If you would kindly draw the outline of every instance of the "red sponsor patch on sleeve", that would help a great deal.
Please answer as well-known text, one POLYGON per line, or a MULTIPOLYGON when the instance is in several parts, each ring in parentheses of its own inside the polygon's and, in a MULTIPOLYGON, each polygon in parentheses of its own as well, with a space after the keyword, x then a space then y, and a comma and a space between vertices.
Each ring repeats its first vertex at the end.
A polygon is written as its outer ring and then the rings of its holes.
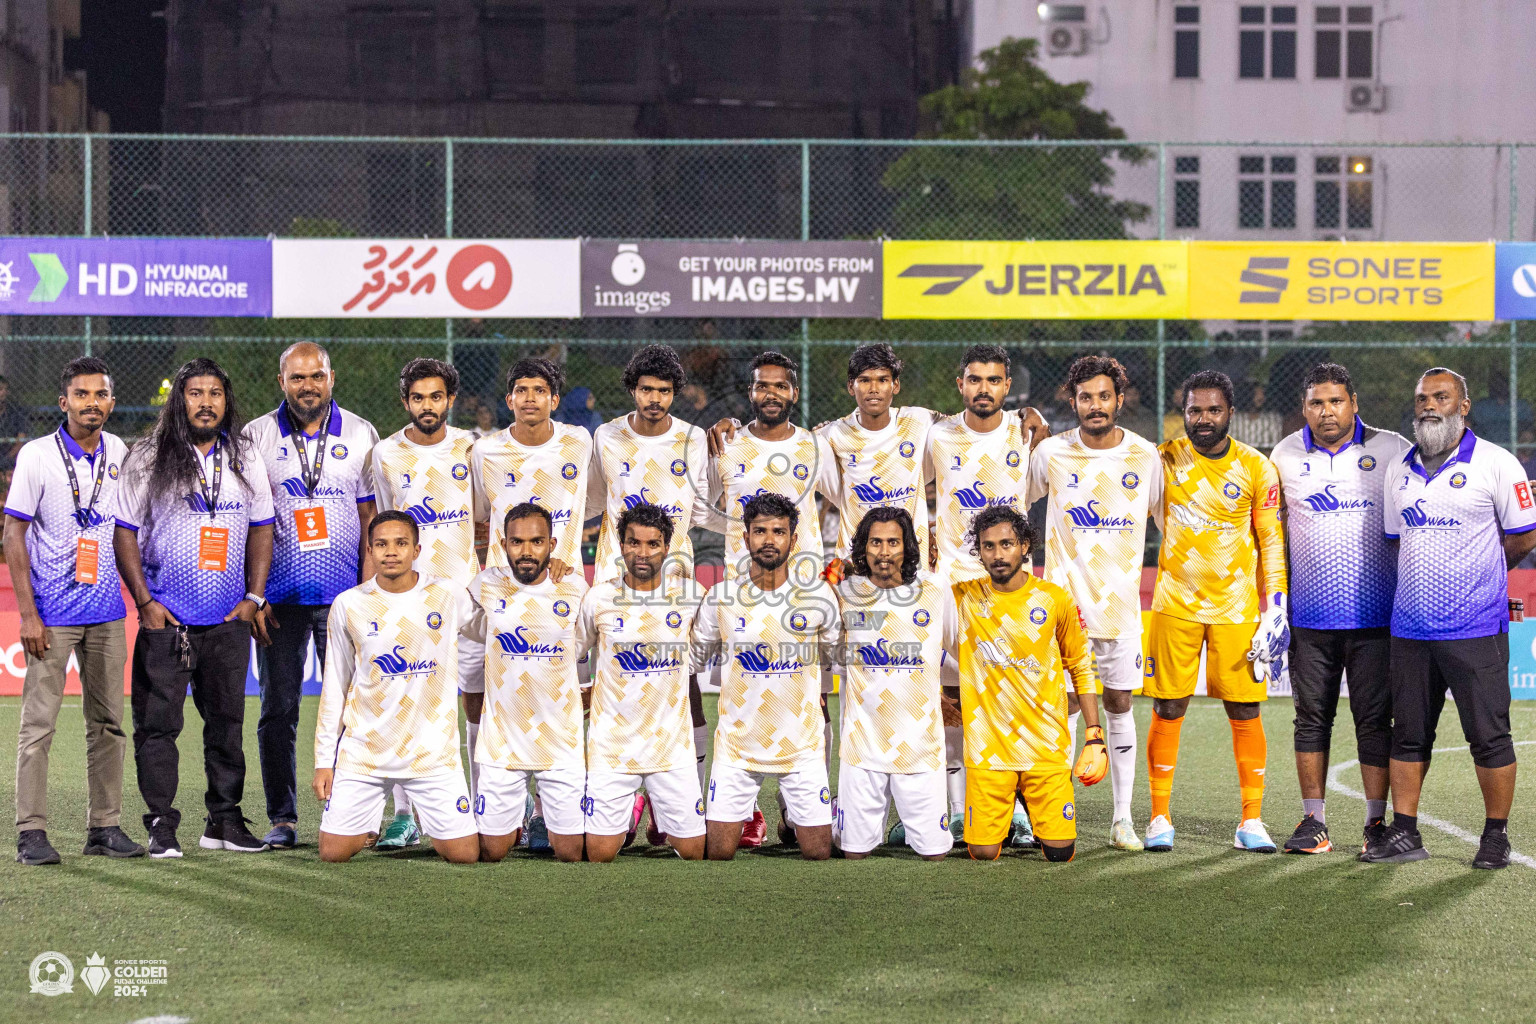
POLYGON ((1520 481, 1515 484, 1514 490, 1520 509, 1528 510, 1533 507, 1533 501, 1528 481, 1520 481))
POLYGON ((1276 508, 1279 504, 1279 494, 1280 492, 1278 484, 1271 484, 1267 491, 1266 496, 1262 505, 1264 509, 1276 508))

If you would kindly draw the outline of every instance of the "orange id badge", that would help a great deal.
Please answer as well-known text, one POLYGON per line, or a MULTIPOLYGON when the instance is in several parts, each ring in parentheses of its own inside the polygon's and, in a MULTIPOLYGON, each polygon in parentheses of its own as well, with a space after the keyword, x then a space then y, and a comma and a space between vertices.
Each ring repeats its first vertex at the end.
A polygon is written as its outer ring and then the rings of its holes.
POLYGON ((324 508, 320 506, 294 509, 294 516, 299 550, 304 551, 320 550, 329 548, 330 544, 324 508))
POLYGON ((99 541, 93 539, 82 537, 77 539, 76 563, 74 582, 85 584, 94 584, 98 582, 99 541))
POLYGON ((227 571, 229 529, 209 526, 200 527, 198 558, 199 569, 211 571, 227 571))

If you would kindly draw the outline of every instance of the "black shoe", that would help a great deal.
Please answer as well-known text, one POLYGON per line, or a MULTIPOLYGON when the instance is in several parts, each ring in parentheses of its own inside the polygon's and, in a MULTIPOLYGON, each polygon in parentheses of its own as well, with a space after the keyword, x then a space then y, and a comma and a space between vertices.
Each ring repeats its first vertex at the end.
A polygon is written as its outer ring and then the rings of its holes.
POLYGON ((271 849, 292 849, 297 845, 296 829, 293 824, 274 824, 263 840, 271 849))
POLYGON ((1365 851, 1372 845, 1379 843, 1384 839, 1387 829, 1384 819, 1378 818, 1367 821, 1363 831, 1363 840, 1358 859, 1364 860, 1365 851))
POLYGON ((1478 852, 1472 862, 1473 868, 1494 870, 1507 867, 1510 863, 1511 849, 1507 833, 1501 830, 1483 831, 1478 852))
POLYGON ((1421 836, 1417 830, 1411 831, 1393 825, 1388 829, 1380 842, 1370 845, 1361 855, 1361 861, 1373 863, 1402 863, 1422 860, 1428 858, 1429 854, 1423 846, 1421 836))
POLYGON ((777 828, 777 832, 780 844, 789 847, 798 848, 798 839, 795 829, 786 822, 781 819, 777 828))
POLYGON ((1283 845, 1284 852, 1299 854, 1317 854, 1330 852, 1333 848, 1325 823, 1319 820, 1315 816, 1308 814, 1300 822, 1291 836, 1283 845))
POLYGON ((251 853, 268 851, 270 847, 267 843, 255 837, 245 826, 245 818, 235 817, 215 822, 210 819, 199 841, 199 846, 204 849, 251 853))
POLYGON ((148 848, 150 859, 181 859, 183 854, 176 835, 175 827, 158 818, 148 828, 149 836, 148 848))
POLYGON ((29 829, 19 833, 17 847, 16 861, 24 865, 33 866, 55 864, 61 863, 61 857, 48 840, 44 829, 29 829))
POLYGON ((119 826, 89 828, 86 844, 82 852, 87 856, 106 856, 114 858, 134 858, 146 855, 146 848, 132 840, 119 826))

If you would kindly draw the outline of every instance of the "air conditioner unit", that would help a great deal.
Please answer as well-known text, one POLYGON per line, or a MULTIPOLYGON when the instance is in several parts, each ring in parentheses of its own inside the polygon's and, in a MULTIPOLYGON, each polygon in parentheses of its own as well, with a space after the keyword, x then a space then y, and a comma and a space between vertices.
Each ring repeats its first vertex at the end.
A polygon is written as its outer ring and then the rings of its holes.
POLYGON ((1346 112, 1383 112, 1386 108, 1386 87, 1380 84, 1366 83, 1355 83, 1346 87, 1346 112))
POLYGON ((1087 54, 1091 40, 1090 31, 1085 25, 1066 25, 1059 24, 1048 27, 1046 45, 1048 54, 1052 56, 1073 56, 1087 54))

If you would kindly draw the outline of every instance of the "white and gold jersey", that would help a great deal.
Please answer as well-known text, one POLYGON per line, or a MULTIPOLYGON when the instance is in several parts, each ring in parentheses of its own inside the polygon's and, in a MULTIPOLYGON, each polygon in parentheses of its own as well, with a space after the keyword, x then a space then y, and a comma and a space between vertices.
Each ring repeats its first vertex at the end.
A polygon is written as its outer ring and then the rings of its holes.
POLYGON ((418 571, 466 586, 480 568, 474 548, 474 522, 484 515, 478 511, 478 495, 471 480, 470 458, 473 434, 448 425, 443 441, 427 447, 408 440, 403 429, 378 442, 372 449, 370 463, 378 511, 396 510, 408 512, 418 525, 421 551, 415 563, 418 571))
POLYGON ((631 774, 648 774, 692 767, 696 762, 689 705, 690 637, 700 603, 700 592, 692 580, 668 574, 657 591, 637 591, 625 586, 622 579, 599 582, 583 598, 576 625, 577 654, 592 658, 592 698, 587 744, 588 769, 631 774))
POLYGON ((945 748, 940 699, 940 671, 946 638, 956 630, 955 605, 950 585, 927 573, 919 573, 912 583, 889 589, 878 588, 865 576, 849 576, 836 589, 841 603, 845 657, 842 668, 840 761, 871 771, 904 774, 942 770, 945 766, 945 748))
POLYGON ((953 583, 987 575, 978 558, 971 551, 970 525, 976 513, 990 505, 1010 505, 1025 513, 1024 501, 1030 450, 1017 413, 1004 412, 1000 426, 981 434, 966 425, 963 413, 936 422, 928 432, 927 457, 935 483, 938 560, 936 571, 941 578, 953 583))
POLYGON ((398 594, 382 590, 376 578, 341 593, 332 604, 327 624, 327 646, 314 746, 315 766, 382 778, 420 778, 462 770, 459 749, 456 661, 458 630, 470 612, 468 594, 456 583, 420 575, 414 589, 398 594))
MULTIPOLYGON (((724 562, 726 576, 746 575, 749 559, 741 516, 745 503, 760 493, 778 493, 795 504, 800 514, 790 565, 797 566, 801 552, 814 557, 815 570, 819 573, 825 556, 815 495, 818 491, 832 504, 840 503, 836 469, 829 445, 820 437, 797 425, 789 438, 776 442, 759 439, 746 427, 738 429, 721 456, 710 461, 710 505, 724 497, 724 562)), ((809 577, 809 571, 792 569, 792 574, 809 577)))
POLYGON ((595 433, 588 483, 587 517, 603 516, 597 551, 594 582, 619 578, 624 571, 616 525, 625 508, 641 503, 653 504, 668 512, 675 526, 669 551, 669 567, 691 578, 693 571, 693 553, 688 531, 692 526, 713 527, 717 522, 709 513, 708 452, 705 431, 674 417, 668 430, 658 437, 642 436, 631 430, 629 414, 601 425, 595 433))
POLYGON ((823 760, 820 645, 836 645, 841 635, 837 598, 832 588, 819 578, 808 588, 788 582, 769 592, 757 588, 745 574, 714 585, 705 597, 693 631, 693 662, 695 671, 703 671, 717 649, 721 659, 721 678, 714 748, 715 761, 750 771, 788 774, 823 760))
POLYGON ((547 578, 537 585, 520 585, 509 568, 496 566, 480 573, 469 586, 472 610, 464 635, 485 645, 485 696, 475 756, 476 763, 512 770, 540 771, 584 765, 581 687, 577 671, 575 624, 587 587, 579 570, 556 584, 547 578))
POLYGON ((844 560, 850 556, 852 540, 864 515, 875 506, 894 506, 906 509, 912 517, 925 566, 929 531, 926 486, 933 474, 924 457, 927 434, 935 418, 931 411, 917 406, 892 410, 891 421, 883 430, 873 431, 860 426, 858 410, 826 425, 820 431, 832 450, 839 477, 840 523, 835 553, 844 560))
POLYGON ((552 557, 578 569, 582 564, 580 545, 587 498, 587 474, 591 457, 592 436, 582 427, 553 421, 554 433, 543 445, 525 446, 513 438, 511 426, 476 441, 471 454, 474 479, 489 519, 489 543, 486 557, 487 567, 506 566, 503 521, 508 510, 524 502, 535 502, 547 510, 552 518, 552 557))
POLYGON ((1115 448, 1096 451, 1082 443, 1079 427, 1043 440, 1031 456, 1026 505, 1048 495, 1045 578, 1067 589, 1081 612, 1087 635, 1101 640, 1141 635, 1141 584, 1147 522, 1152 509, 1160 509, 1162 498, 1162 465, 1155 444, 1128 430, 1115 448))

